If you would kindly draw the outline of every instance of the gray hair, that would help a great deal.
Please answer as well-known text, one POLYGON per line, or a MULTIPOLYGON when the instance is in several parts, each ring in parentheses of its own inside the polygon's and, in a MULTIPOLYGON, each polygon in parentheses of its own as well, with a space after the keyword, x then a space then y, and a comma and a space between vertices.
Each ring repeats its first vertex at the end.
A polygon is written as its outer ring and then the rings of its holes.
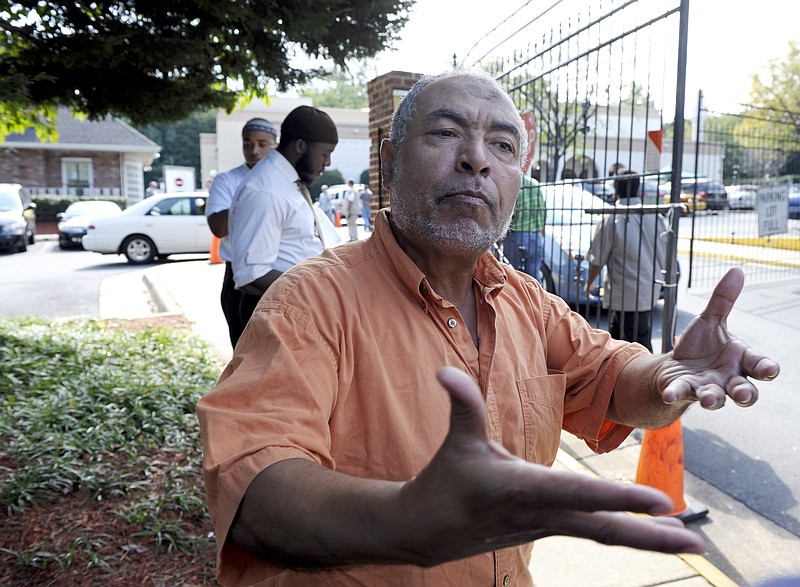
MULTIPOLYGON (((496 91, 498 95, 508 95, 504 88, 492 77, 482 70, 463 68, 457 68, 441 74, 424 76, 418 80, 400 102, 392 118, 391 129, 389 138, 393 144, 399 147, 404 141, 416 106, 416 101, 420 93, 430 84, 437 81, 458 77, 464 77, 472 79, 496 91)), ((525 161, 529 148, 527 132, 522 132, 520 139, 520 164, 525 161)))

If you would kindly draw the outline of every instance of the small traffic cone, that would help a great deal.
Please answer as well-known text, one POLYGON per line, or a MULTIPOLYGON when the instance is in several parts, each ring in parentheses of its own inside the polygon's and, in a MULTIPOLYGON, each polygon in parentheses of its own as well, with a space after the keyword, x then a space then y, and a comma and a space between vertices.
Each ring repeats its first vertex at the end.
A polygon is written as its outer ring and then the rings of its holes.
POLYGON ((213 235, 210 249, 210 253, 209 264, 220 264, 224 262, 219 253, 220 240, 217 236, 213 235))
POLYGON ((662 429, 645 430, 636 475, 636 483, 643 484, 661 490, 673 500, 674 509, 665 515, 677 517, 683 521, 688 522, 702 518, 708 513, 708 509, 700 503, 694 503, 691 507, 684 497, 684 458, 681 421, 679 419, 662 429))
POLYGON ((341 212, 337 210, 336 212, 335 219, 335 226, 337 227, 341 227, 341 212))

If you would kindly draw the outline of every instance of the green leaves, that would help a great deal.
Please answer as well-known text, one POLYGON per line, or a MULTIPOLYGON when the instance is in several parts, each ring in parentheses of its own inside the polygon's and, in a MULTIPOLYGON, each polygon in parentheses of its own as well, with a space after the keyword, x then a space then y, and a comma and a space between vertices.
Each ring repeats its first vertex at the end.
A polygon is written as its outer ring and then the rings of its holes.
MULTIPOLYGON (((184 514, 195 519, 206 515, 200 480, 200 437, 195 412, 195 402, 215 384, 221 368, 203 341, 180 332, 161 328, 127 330, 92 321, 53 323, 32 319, 0 320, 0 503, 11 513, 24 511, 29 505, 43 503, 78 490, 88 492, 96 499, 125 492, 130 498, 126 511, 118 515, 132 519, 131 511, 142 513, 146 528, 173 527, 184 514), (167 520, 161 518, 165 511, 172 513, 167 520), (158 508, 150 503, 157 494, 158 508)), ((172 533, 169 542, 173 546, 183 543, 172 533)))
MULTIPOLYGON (((36 123, 27 112, 46 115, 43 123, 33 125, 44 133, 53 124, 43 107, 65 106, 95 119, 110 114, 130 120, 136 125, 180 120, 197 111, 221 108, 231 111, 239 99, 251 92, 264 98, 270 83, 280 91, 315 78, 317 69, 297 67, 293 57, 297 53, 323 57, 342 67, 346 60, 372 56, 391 45, 407 20, 407 12, 415 0, 375 0, 368 2, 348 0, 280 2, 252 2, 248 0, 169 2, 147 0, 61 4, 44 0, 20 0, 0 16, 5 23, 0 32, 0 100, 5 110, 0 119, 36 123), (12 99, 2 90, 20 89, 12 99)), ((0 138, 14 128, 0 125, 0 138)))

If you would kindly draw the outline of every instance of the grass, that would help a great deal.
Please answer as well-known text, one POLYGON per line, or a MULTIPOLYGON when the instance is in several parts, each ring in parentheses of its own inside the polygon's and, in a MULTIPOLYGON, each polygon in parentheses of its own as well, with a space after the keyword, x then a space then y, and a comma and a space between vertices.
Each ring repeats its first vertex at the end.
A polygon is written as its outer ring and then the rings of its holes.
POLYGON ((34 319, 0 320, 0 503, 5 509, 6 521, 23 520, 31 511, 49 507, 58 516, 60 502, 78 494, 96 504, 113 504, 107 514, 120 524, 109 523, 113 532, 86 533, 85 524, 69 536, 61 536, 58 547, 45 540, 26 545, 0 542, 0 551, 18 566, 40 568, 55 566, 63 573, 93 568, 112 570, 120 550, 154 547, 169 554, 208 551, 211 541, 200 467, 201 447, 194 404, 215 384, 221 367, 203 340, 176 329, 160 327, 126 328, 97 321, 76 321, 57 323, 34 319), (123 527, 129 544, 109 547, 123 527))

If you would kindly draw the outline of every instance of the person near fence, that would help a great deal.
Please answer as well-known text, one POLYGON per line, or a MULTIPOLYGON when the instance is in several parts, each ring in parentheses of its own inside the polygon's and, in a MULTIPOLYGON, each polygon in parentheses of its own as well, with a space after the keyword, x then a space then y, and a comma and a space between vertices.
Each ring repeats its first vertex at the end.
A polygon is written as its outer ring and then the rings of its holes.
POLYGON ((220 302, 228 327, 231 343, 234 347, 240 333, 239 322, 239 308, 241 303, 242 293, 235 288, 231 260, 231 253, 228 236, 228 218, 230 205, 236 191, 243 180, 257 163, 266 157, 276 144, 277 138, 277 129, 269 120, 257 117, 246 121, 241 133, 244 163, 236 167, 216 175, 210 187, 205 212, 208 225, 212 233, 219 238, 219 256, 225 263, 225 268, 220 296, 220 302))
POLYGON ((321 210, 327 215, 331 222, 335 223, 335 212, 332 204, 332 200, 329 191, 329 186, 324 183, 321 187, 318 199, 318 204, 321 210))
POLYGON ((358 240, 357 220, 360 216, 361 203, 358 192, 355 188, 353 179, 347 181, 348 188, 343 192, 343 206, 342 215, 346 218, 349 238, 351 242, 358 240))
POLYGON ((664 552, 702 552, 703 541, 674 518, 650 519, 621 512, 667 513, 671 500, 655 489, 548 470, 556 458, 562 426, 601 452, 614 448, 637 426, 658 427, 676 419, 692 404, 716 410, 729 398, 744 407, 756 402, 758 390, 751 381, 775 378, 778 365, 731 335, 724 324, 744 281, 738 268, 722 279, 701 317, 691 323, 672 352, 658 357, 595 328, 527 275, 499 261, 488 251, 510 225, 528 139, 515 105, 494 79, 480 71, 457 70, 420 80, 399 103, 389 136, 380 146, 383 180, 391 196, 391 208, 380 211, 369 239, 332 249, 289 270, 263 297, 217 386, 198 402, 209 504, 218 542, 219 581, 226 585, 533 585, 529 569, 532 542, 549 535, 564 534, 664 552))
POLYGON ((327 113, 309 106, 299 106, 290 112, 281 124, 280 142, 276 148, 248 174, 238 187, 231 203, 228 222, 234 286, 242 292, 232 338, 235 346, 261 296, 281 274, 299 262, 323 251, 325 232, 322 221, 330 223, 324 213, 316 214, 308 188, 331 163, 331 155, 338 142, 338 132, 335 124, 327 113))
POLYGON ((616 202, 614 212, 604 215, 597 224, 586 257, 590 265, 585 287, 588 297, 593 290, 602 268, 606 266, 603 302, 604 308, 608 309, 608 327, 612 338, 640 343, 652 353, 652 309, 658 300, 666 266, 668 229, 661 215, 654 210, 648 213, 642 207, 639 176, 634 172, 627 170, 618 170, 614 182, 616 202))
POLYGON ((373 194, 369 186, 365 184, 359 195, 361 206, 361 215, 363 222, 365 232, 371 232, 371 218, 372 206, 371 206, 373 194))
POLYGON ((537 181, 523 174, 520 189, 511 223, 510 228, 504 239, 503 252, 510 264, 516 268, 529 274, 537 280, 541 282, 541 267, 544 256, 544 234, 546 218, 546 205, 537 181))

